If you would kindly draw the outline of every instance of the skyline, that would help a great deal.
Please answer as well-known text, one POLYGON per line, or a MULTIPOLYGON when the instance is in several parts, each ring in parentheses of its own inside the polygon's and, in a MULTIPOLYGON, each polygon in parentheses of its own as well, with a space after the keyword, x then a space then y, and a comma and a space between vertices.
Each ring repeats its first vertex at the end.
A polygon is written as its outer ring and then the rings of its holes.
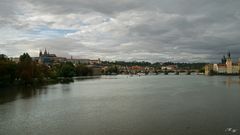
POLYGON ((125 0, 121 1, 109 0, 104 0, 100 1, 94 0, 87 1, 81 0, 43 0, 39 1, 29 0, 2 0, 0 3, 0 45, 1 47, 0 52, 11 57, 18 56, 27 51, 32 56, 38 56, 39 50, 46 48, 52 53, 56 53, 58 56, 84 58, 99 58, 103 60, 147 61, 154 62, 164 61, 181 62, 218 62, 223 55, 230 51, 234 59, 240 58, 240 43, 239 38, 240 34, 239 30, 240 24, 240 1, 235 0, 223 1, 225 0, 209 1, 205 0, 201 1, 193 0, 152 0, 148 1, 140 0, 125 0))
MULTIPOLYGON (((76 59, 81 60, 102 60, 99 58, 92 59, 85 57, 87 58, 82 58, 70 56, 68 57, 60 56, 56 54, 51 52, 45 48, 45 49, 39 51, 38 55, 36 56, 32 56, 27 52, 22 53, 24 54, 24 53, 28 54, 30 57, 34 58, 38 58, 45 53, 45 50, 48 55, 51 55, 55 57, 69 59, 67 60, 73 59, 78 60, 76 59)), ((200 62, 202 61, 194 62, 195 61, 191 62, 187 62, 181 61, 183 62, 177 61, 155 61, 155 62, 143 60, 134 60, 130 61, 122 60, 103 60, 103 62, 131 62, 129 63, 134 62, 145 62, 153 64, 156 63, 174 63, 172 64, 181 63, 207 63, 205 64, 209 63, 209 64, 212 62, 200 62)), ((221 64, 224 58, 225 58, 225 59, 229 57, 229 53, 230 54, 230 58, 231 58, 233 63, 237 63, 240 62, 240 58, 235 58, 231 56, 231 52, 226 53, 228 54, 221 56, 223 57, 216 62, 216 63, 221 64)), ((7 56, 9 55, 4 54, 0 54, 2 57, 6 56, 4 57, 11 59, 9 60, 16 58, 20 58, 20 57, 22 54, 20 56, 12 57, 7 56)))

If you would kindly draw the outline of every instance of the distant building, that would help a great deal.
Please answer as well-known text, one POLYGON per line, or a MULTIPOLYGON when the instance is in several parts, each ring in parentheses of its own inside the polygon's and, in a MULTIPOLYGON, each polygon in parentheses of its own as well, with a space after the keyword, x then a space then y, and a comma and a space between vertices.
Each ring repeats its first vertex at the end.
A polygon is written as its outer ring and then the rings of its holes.
POLYGON ((169 65, 167 66, 162 66, 161 69, 164 70, 176 70, 177 69, 177 65, 169 65))
POLYGON ((212 75, 213 71, 213 64, 209 64, 205 65, 205 75, 212 75))
POLYGON ((16 63, 19 63, 20 62, 20 58, 14 57, 16 58, 10 58, 10 60, 16 63))
POLYGON ((53 60, 53 64, 57 64, 66 62, 67 60, 67 58, 63 57, 53 57, 52 60, 53 60))
POLYGON ((40 49, 39 55, 39 59, 38 62, 42 64, 50 65, 54 63, 54 60, 58 57, 54 54, 51 54, 48 52, 47 51, 45 48, 44 54, 40 49))
POLYGON ((99 59, 95 60, 85 59, 73 59, 71 56, 71 59, 67 59, 68 62, 72 62, 74 64, 80 64, 93 65, 97 65, 101 64, 101 60, 99 59))
POLYGON ((90 63, 90 59, 76 59, 70 58, 72 59, 67 59, 68 62, 72 62, 74 64, 89 64, 90 63))
POLYGON ((238 61, 238 65, 240 68, 240 57, 238 61))
POLYGON ((129 66, 131 67, 127 67, 128 72, 131 73, 135 74, 141 72, 145 72, 145 67, 141 66, 129 66))
MULTIPOLYGON (((32 57, 32 59, 33 61, 38 63, 41 64, 50 65, 54 65, 67 62, 71 62, 75 65, 77 64, 94 65, 100 65, 102 63, 100 59, 95 60, 85 59, 73 59, 71 56, 71 59, 68 59, 64 57, 57 57, 56 54, 50 54, 47 50, 46 48, 43 53, 40 49, 39 56, 40 57, 32 57)), ((19 58, 10 58, 11 61, 13 61, 17 63, 19 62, 19 58)), ((6 57, 7 59, 6 55, 0 54, 0 58, 2 57, 6 57)))
POLYGON ((91 60, 90 59, 89 64, 94 65, 101 64, 101 61, 99 57, 97 60, 91 60))
POLYGON ((230 52, 229 51, 227 58, 224 56, 223 55, 222 62, 221 64, 209 64, 205 66, 205 74, 208 75, 212 72, 211 71, 218 74, 239 74, 240 72, 240 58, 238 62, 239 63, 233 63, 230 52))
POLYGON ((221 74, 227 73, 227 71, 226 64, 213 64, 213 71, 217 71, 219 73, 223 73, 221 74))
POLYGON ((0 54, 0 59, 7 59, 8 57, 4 54, 0 54))
POLYGON ((68 61, 68 59, 64 57, 57 57, 56 54, 50 54, 45 48, 45 50, 43 53, 40 49, 38 60, 38 63, 43 64, 49 65, 53 65, 63 63, 68 61))

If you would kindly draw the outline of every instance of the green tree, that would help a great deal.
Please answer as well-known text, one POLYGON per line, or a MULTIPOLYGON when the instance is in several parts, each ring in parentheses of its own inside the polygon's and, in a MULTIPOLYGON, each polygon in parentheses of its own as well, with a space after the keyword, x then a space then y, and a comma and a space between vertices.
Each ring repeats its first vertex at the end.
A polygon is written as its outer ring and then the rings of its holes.
POLYGON ((21 81, 26 85, 28 84, 32 84, 33 83, 34 75, 34 70, 32 60, 29 54, 28 53, 24 53, 24 54, 20 56, 20 62, 18 64, 18 76, 21 81))
POLYGON ((92 75, 93 72, 92 69, 84 65, 80 64, 78 64, 75 69, 76 69, 76 72, 77 76, 85 76, 92 75))
POLYGON ((112 73, 116 74, 119 74, 119 71, 117 66, 115 65, 113 66, 111 66, 107 68, 106 73, 107 74, 114 74, 112 73))
POLYGON ((59 72, 58 70, 58 75, 61 77, 71 77, 75 76, 75 70, 74 65, 70 62, 66 62, 68 63, 63 63, 61 66, 59 72))
POLYGON ((8 59, 7 59, 5 55, 1 55, 0 58, 0 86, 5 86, 13 83, 16 78, 16 63, 13 62, 8 59))

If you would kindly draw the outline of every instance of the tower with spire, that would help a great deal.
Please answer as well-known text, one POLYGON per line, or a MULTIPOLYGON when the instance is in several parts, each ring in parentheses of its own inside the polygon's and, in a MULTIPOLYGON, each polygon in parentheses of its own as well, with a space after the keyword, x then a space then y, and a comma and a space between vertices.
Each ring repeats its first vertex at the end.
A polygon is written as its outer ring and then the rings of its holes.
POLYGON ((234 69, 232 67, 233 65, 231 57, 231 53, 229 52, 228 51, 228 56, 226 60, 226 64, 227 72, 228 74, 232 74, 233 73, 232 69, 234 69))
POLYGON ((42 55, 42 51, 40 49, 39 56, 40 58, 42 55))
POLYGON ((222 59, 222 63, 220 64, 210 64, 205 67, 206 71, 206 72, 204 73, 209 74, 209 71, 212 70, 218 74, 229 75, 236 75, 238 74, 239 76, 240 72, 240 59, 239 57, 238 63, 234 63, 232 58, 231 57, 231 53, 229 52, 228 51, 226 56, 224 55, 222 59))
POLYGON ((44 55, 46 56, 48 54, 46 49, 45 47, 44 55))
POLYGON ((225 55, 223 55, 222 62, 222 64, 226 64, 226 59, 225 55))
POLYGON ((228 59, 231 59, 231 54, 229 50, 228 55, 228 59))
POLYGON ((47 51, 46 47, 43 53, 42 50, 40 50, 39 55, 39 61, 38 59, 39 63, 43 64, 50 65, 54 62, 54 60, 57 56, 55 54, 51 54, 47 51))

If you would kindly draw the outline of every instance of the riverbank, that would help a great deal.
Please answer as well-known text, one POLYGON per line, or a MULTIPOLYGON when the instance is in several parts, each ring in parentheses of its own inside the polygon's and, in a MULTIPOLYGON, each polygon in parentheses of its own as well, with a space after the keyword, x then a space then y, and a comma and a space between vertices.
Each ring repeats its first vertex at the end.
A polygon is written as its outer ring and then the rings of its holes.
POLYGON ((59 77, 55 79, 48 78, 47 80, 47 78, 43 79, 40 81, 35 79, 34 81, 25 85, 21 80, 15 80, 13 83, 5 85, 0 87, 2 89, 14 88, 23 87, 23 88, 26 87, 36 87, 48 85, 55 84, 64 84, 73 83, 75 79, 76 80, 80 80, 93 79, 97 79, 101 77, 102 76, 77 76, 75 77, 59 77))
POLYGON ((233 74, 221 73, 214 73, 207 75, 210 76, 240 76, 240 74, 238 73, 233 74))
POLYGON ((74 79, 72 78, 61 78, 63 77, 59 78, 53 79, 48 78, 47 80, 47 78, 40 80, 34 79, 30 82, 27 82, 27 83, 20 80, 16 80, 12 83, 10 83, 2 85, 1 86, 0 88, 16 87, 22 86, 23 87, 39 86, 46 85, 61 83, 69 83, 74 81, 74 79))

